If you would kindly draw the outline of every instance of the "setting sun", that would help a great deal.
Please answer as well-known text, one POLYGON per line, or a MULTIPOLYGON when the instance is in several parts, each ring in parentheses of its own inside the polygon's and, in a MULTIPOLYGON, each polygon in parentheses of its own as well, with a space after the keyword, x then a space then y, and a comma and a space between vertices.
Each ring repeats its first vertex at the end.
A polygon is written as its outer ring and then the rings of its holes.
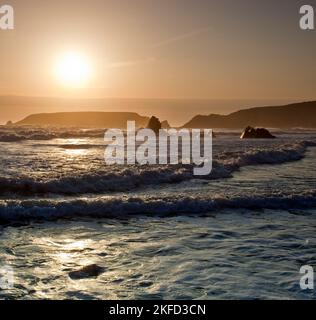
POLYGON ((86 86, 89 81, 91 77, 91 66, 88 59, 84 56, 78 53, 69 53, 60 57, 57 62, 55 71, 58 81, 65 86, 72 87, 82 87, 86 86))

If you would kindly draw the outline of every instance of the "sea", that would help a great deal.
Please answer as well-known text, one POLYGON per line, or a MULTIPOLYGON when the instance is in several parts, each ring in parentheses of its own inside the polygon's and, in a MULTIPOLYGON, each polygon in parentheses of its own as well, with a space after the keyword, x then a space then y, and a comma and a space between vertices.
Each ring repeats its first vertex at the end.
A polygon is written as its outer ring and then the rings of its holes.
POLYGON ((213 140, 213 170, 209 176, 194 177, 192 165, 106 165, 104 158, 104 130, 96 129, 16 127, 1 126, 0 134, 0 270, 11 270, 11 285, 5 286, 4 271, 0 280, 0 299, 254 299, 315 299, 315 290, 303 290, 300 285, 302 265, 316 266, 316 131, 299 129, 285 130, 272 129, 276 139, 240 139, 240 130, 215 130, 216 136, 213 140), (71 274, 92 265, 103 271, 74 278, 71 274))

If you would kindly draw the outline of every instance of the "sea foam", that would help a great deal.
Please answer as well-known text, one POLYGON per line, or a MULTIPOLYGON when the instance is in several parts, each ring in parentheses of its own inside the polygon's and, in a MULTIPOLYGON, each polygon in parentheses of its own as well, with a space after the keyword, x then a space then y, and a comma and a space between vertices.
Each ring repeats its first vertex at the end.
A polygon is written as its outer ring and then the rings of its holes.
POLYGON ((75 171, 67 172, 57 177, 36 177, 31 176, 7 177, 0 177, 0 191, 3 195, 12 193, 30 195, 51 193, 65 195, 74 195, 90 193, 98 194, 103 193, 119 191, 126 191, 151 185, 158 185, 168 183, 177 183, 198 178, 205 180, 210 180, 231 177, 234 172, 242 167, 251 165, 274 164, 279 164, 287 162, 300 160, 304 157, 307 147, 316 145, 315 142, 308 141, 284 145, 279 145, 273 149, 258 148, 243 152, 239 151, 233 152, 228 155, 221 155, 218 159, 213 161, 213 169, 210 175, 197 177, 193 175, 193 165, 161 165, 129 166, 106 166, 90 171, 75 171))

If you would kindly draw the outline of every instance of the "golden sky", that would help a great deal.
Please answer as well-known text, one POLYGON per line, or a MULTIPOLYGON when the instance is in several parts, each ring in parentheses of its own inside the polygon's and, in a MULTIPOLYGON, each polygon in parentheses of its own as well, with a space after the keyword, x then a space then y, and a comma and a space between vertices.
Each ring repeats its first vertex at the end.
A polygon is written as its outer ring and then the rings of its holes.
POLYGON ((299 29, 299 7, 305 2, 281 0, 277 1, 225 0, 86 0, 51 1, 45 0, 6 0, 5 4, 11 4, 15 11, 15 29, 11 31, 0 30, 0 95, 11 95, 100 98, 107 97, 130 98, 153 98, 270 99, 296 99, 309 100, 315 98, 316 86, 315 76, 316 72, 316 31, 303 31, 299 29), (81 56, 77 62, 67 59, 69 55, 81 56), (79 84, 72 79, 77 76, 81 77, 79 84))

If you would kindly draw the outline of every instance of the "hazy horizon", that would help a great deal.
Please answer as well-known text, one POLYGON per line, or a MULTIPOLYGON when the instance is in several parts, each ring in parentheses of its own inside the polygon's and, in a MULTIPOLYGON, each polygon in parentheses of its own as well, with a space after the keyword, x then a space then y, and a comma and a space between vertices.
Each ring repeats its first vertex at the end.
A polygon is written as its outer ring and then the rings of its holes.
POLYGON ((135 112, 143 116, 150 116, 154 115, 160 118, 160 120, 167 120, 172 126, 179 126, 190 120, 194 116, 200 114, 202 115, 217 114, 225 115, 243 109, 255 107, 261 107, 286 104, 305 101, 297 99, 280 99, 276 100, 260 99, 168 99, 158 98, 154 99, 142 98, 73 98, 51 97, 21 96, 0 96, 0 106, 1 110, 0 119, 0 124, 4 124, 9 121, 18 122, 30 114, 39 113, 68 112, 85 111, 124 112, 135 112))

